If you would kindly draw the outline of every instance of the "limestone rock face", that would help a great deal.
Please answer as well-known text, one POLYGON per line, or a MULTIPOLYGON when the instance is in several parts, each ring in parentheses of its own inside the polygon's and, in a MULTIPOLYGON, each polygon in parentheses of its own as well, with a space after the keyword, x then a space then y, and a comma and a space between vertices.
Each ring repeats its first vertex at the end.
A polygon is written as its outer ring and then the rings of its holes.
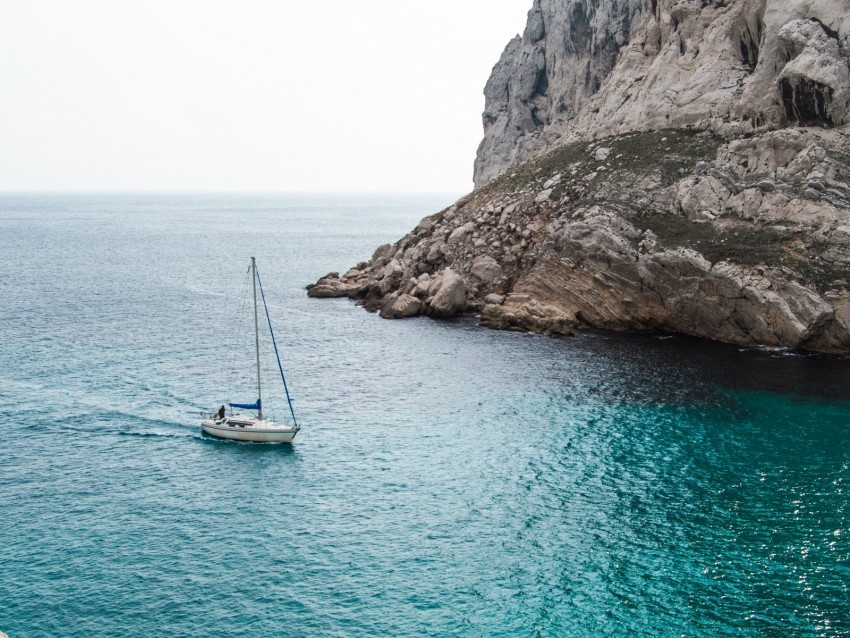
POLYGON ((483 326, 569 335, 582 328, 679 332, 729 343, 850 354, 850 0, 535 0, 524 33, 509 43, 486 86, 485 134, 475 164, 476 189, 449 208, 428 217, 401 239, 376 250, 372 259, 341 275, 332 272, 309 288, 308 295, 351 297, 384 317, 478 315, 483 326))
POLYGON ((836 0, 535 0, 524 34, 509 43, 485 87, 484 137, 475 163, 474 180, 479 186, 518 164, 541 155, 558 144, 628 132, 690 127, 713 131, 727 137, 797 124, 831 127, 845 125, 850 117, 850 88, 848 64, 850 45, 850 1, 836 0))
POLYGON ((643 21, 646 0, 612 0, 588 2, 584 0, 534 0, 525 31, 508 44, 485 87, 484 138, 479 148, 474 178, 477 185, 502 173, 508 167, 541 153, 558 137, 558 122, 571 120, 577 116, 590 96, 596 93, 614 68, 620 49, 628 44, 632 29, 643 21))

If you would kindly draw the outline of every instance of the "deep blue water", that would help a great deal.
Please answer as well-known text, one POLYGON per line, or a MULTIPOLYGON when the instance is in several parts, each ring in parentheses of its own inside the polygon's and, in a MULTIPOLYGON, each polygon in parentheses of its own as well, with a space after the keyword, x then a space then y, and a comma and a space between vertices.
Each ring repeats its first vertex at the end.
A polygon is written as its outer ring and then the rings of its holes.
POLYGON ((745 350, 678 337, 596 334, 559 338, 482 330, 473 321, 383 321, 345 300, 310 300, 303 287, 330 270, 346 269, 452 201, 439 196, 1 195, 0 200, 0 400, 6 412, 0 428, 0 628, 12 638, 119 636, 701 636, 850 636, 850 359, 745 350), (302 430, 292 446, 241 444, 202 437, 197 418, 228 399, 254 400, 231 345, 245 327, 245 273, 251 254, 257 256, 302 430))

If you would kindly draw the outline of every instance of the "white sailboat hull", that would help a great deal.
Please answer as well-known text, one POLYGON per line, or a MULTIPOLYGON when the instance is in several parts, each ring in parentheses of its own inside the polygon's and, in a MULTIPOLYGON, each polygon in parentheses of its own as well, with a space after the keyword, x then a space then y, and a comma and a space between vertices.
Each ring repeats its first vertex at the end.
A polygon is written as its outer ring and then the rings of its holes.
POLYGON ((251 442, 280 443, 287 443, 291 442, 300 429, 300 426, 276 423, 268 420, 259 420, 252 417, 244 417, 237 415, 220 420, 206 419, 201 422, 202 430, 212 436, 223 439, 251 442))

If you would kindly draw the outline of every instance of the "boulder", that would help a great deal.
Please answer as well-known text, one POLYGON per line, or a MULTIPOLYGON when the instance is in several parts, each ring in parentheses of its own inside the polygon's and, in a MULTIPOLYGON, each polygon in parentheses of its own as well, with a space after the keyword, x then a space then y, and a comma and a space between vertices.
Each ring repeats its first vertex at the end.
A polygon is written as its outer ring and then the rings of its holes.
POLYGON ((501 267, 497 261, 490 255, 481 255, 474 260, 470 270, 470 274, 484 284, 490 285, 496 281, 501 275, 502 271, 501 267))
POLYGON ((421 301, 417 298, 409 294, 401 294, 386 297, 379 313, 381 317, 389 319, 395 319, 412 317, 420 314, 423 307, 421 301))
POLYGON ((464 279, 450 268, 446 268, 443 272, 438 290, 430 301, 429 314, 438 317, 452 317, 464 311, 466 307, 466 299, 467 291, 464 279))
POLYGON ((319 279, 316 283, 307 286, 307 293, 309 297, 318 298, 355 297, 359 296, 367 287, 366 282, 344 280, 340 278, 338 273, 331 273, 319 279))
POLYGON ((535 198, 535 202, 539 204, 548 201, 554 189, 550 188, 544 190, 537 194, 535 198))
POLYGON ((384 260, 388 260, 395 250, 393 245, 389 244, 385 244, 378 247, 374 252, 371 260, 373 264, 380 261, 384 260))
POLYGON ((715 176, 707 176, 705 177, 691 177, 680 182, 677 192, 676 207, 688 218, 694 220, 708 220, 713 219, 722 214, 725 204, 732 195, 715 176))
POLYGON ((448 244, 454 244, 458 243, 464 239, 467 234, 471 232, 474 227, 473 223, 470 222, 460 226, 453 231, 452 231, 447 240, 448 244))

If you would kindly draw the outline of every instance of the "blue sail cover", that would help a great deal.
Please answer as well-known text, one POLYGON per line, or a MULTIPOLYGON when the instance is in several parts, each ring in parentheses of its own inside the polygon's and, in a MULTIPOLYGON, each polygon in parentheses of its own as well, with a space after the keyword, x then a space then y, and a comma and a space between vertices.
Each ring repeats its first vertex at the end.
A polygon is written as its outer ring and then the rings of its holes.
POLYGON ((261 408, 261 400, 259 399, 255 402, 257 403, 249 404, 229 403, 229 406, 233 408, 249 410, 254 410, 259 411, 261 408))

